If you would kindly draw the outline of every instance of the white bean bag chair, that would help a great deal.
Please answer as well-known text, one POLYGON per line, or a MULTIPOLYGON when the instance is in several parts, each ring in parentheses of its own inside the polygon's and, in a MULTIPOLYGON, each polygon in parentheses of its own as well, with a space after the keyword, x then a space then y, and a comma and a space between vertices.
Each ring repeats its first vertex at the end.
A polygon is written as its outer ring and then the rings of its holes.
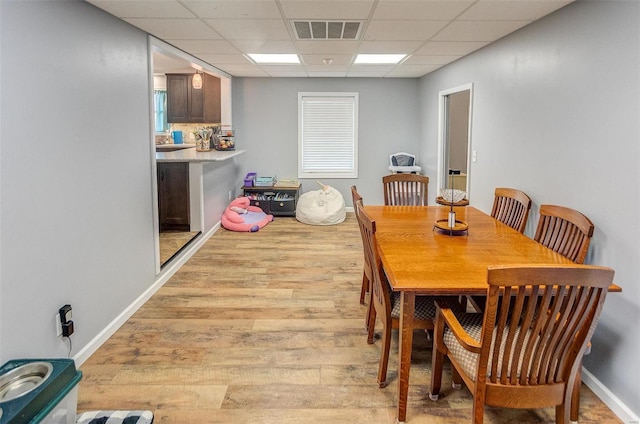
POLYGON ((296 207, 296 219, 303 223, 313 225, 333 225, 341 223, 345 220, 346 214, 345 202, 341 193, 333 187, 319 183, 323 187, 320 190, 303 193, 299 198, 296 207))

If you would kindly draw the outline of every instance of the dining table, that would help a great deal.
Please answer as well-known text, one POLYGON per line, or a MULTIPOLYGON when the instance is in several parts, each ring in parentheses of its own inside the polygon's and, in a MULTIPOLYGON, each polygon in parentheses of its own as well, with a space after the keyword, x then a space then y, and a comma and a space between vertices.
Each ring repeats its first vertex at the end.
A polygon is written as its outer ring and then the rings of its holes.
MULTIPOLYGON (((367 214, 376 224, 376 237, 382 264, 392 290, 400 293, 401 304, 399 338, 397 421, 402 424, 406 421, 408 389, 413 339, 413 325, 416 295, 460 296, 487 295, 487 271, 489 266, 500 265, 560 264, 575 265, 572 261, 533 240, 472 206, 453 207, 457 220, 466 224, 465 231, 443 231, 435 225, 436 221, 447 220, 451 208, 446 206, 384 206, 368 205, 363 208, 367 214)), ((620 287, 612 286, 609 291, 620 291, 620 287)))

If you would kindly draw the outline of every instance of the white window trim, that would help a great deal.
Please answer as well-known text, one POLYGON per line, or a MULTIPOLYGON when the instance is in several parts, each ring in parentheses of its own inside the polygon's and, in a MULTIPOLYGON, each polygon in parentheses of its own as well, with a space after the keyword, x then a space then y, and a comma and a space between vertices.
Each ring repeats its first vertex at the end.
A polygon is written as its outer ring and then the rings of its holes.
POLYGON ((298 92, 298 178, 358 178, 358 122, 359 96, 359 92, 298 92), (325 97, 353 98, 353 126, 352 165, 350 169, 340 170, 339 169, 316 171, 305 171, 303 164, 304 153, 303 126, 303 99, 306 97, 318 98, 325 97))

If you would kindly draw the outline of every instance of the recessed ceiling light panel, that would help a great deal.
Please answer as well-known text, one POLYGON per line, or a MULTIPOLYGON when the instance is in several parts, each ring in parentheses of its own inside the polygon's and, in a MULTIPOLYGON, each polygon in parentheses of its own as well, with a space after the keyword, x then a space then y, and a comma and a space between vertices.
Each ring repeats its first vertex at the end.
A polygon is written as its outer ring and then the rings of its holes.
POLYGON ((403 60, 407 55, 405 54, 358 54, 354 62, 356 64, 397 64, 403 60))

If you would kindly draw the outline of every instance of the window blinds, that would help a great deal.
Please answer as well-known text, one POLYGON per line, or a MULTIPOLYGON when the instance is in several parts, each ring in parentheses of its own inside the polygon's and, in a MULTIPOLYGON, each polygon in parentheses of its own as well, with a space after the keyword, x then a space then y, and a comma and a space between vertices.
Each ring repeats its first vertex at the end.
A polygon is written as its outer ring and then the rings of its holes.
POLYGON ((358 93, 299 93, 299 177, 304 178, 324 177, 329 178, 357 178, 357 119, 358 93))

